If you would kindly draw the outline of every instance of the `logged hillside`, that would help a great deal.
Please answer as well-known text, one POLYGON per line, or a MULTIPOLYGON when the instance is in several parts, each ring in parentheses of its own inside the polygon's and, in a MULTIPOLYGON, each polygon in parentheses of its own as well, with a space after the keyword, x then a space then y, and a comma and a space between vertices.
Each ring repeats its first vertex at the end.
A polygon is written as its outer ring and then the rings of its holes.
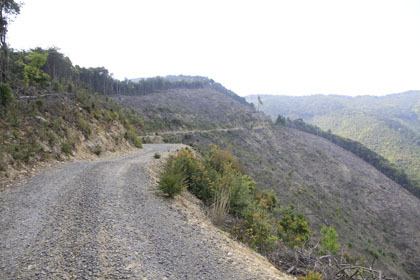
MULTIPOLYGON (((330 95, 330 96, 319 95, 300 97, 276 96, 261 95, 263 103, 262 110, 274 119, 280 114, 293 119, 300 118, 325 130, 330 130, 334 133, 360 142, 406 171, 409 176, 418 182, 420 181, 420 91, 411 91, 403 93, 389 95, 381 97, 367 96, 350 97, 330 95)), ((255 103, 257 102, 256 96, 249 96, 248 100, 255 103)))
POLYGON ((375 265, 383 269, 389 274, 405 279, 415 279, 420 273, 420 248, 419 239, 420 201, 411 194, 361 159, 326 140, 319 137, 284 127, 276 128, 270 127, 262 115, 251 108, 237 102, 225 95, 206 89, 195 89, 185 90, 181 89, 141 96, 116 96, 115 100, 134 109, 150 119, 155 115, 170 126, 177 119, 178 128, 185 129, 197 128, 196 132, 189 131, 179 140, 202 149, 208 149, 208 144, 216 144, 229 149, 239 158, 246 171, 251 174, 260 189, 271 189, 275 191, 281 204, 285 205, 292 203, 297 210, 304 212, 309 220, 315 236, 322 225, 333 225, 339 234, 339 240, 344 250, 360 263, 369 263, 375 258, 375 265), (211 128, 242 126, 241 130, 229 130, 199 131, 211 128))
POLYGON ((143 115, 148 124, 147 131, 192 130, 196 129, 203 130, 219 129, 240 127, 249 128, 257 126, 268 125, 270 120, 263 114, 255 111, 251 105, 236 101, 225 93, 211 88, 185 89, 171 89, 164 91, 160 91, 145 95, 138 95, 134 96, 122 95, 113 96, 114 100, 129 108, 133 108, 143 115))

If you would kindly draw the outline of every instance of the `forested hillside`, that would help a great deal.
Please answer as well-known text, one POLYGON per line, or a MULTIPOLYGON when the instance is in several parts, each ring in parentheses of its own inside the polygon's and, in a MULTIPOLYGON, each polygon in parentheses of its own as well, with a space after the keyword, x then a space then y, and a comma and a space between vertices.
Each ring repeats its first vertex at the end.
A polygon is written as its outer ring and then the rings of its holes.
MULTIPOLYGON (((260 108, 275 120, 280 114, 291 119, 301 119, 317 126, 326 131, 330 130, 332 133, 358 141, 379 154, 406 172, 410 179, 420 182, 420 91, 411 91, 402 93, 389 95, 381 97, 369 96, 348 97, 331 95, 327 96, 319 95, 299 97, 277 96, 261 95, 263 104, 260 108)), ((248 100, 257 104, 257 96, 249 96, 248 100)))

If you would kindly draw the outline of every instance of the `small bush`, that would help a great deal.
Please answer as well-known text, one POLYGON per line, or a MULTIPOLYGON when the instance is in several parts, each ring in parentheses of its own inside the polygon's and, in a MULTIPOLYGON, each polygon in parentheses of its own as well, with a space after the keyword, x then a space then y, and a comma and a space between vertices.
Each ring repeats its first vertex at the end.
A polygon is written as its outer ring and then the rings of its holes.
POLYGON ((321 254, 326 254, 327 250, 331 252, 332 254, 336 254, 340 246, 337 242, 338 235, 333 227, 325 227, 325 226, 321 228, 321 243, 322 247, 321 254))
POLYGON ((0 103, 4 106, 8 106, 6 105, 10 104, 14 97, 11 89, 10 85, 6 83, 0 83, 0 103))
POLYGON ((308 271, 306 276, 302 276, 298 277, 298 280, 322 280, 322 275, 320 273, 311 271, 310 269, 309 271, 308 271))
POLYGON ((142 143, 136 132, 132 126, 129 126, 124 136, 127 140, 131 142, 134 146, 138 148, 142 148, 142 143))
POLYGON ((63 142, 61 146, 61 150, 64 154, 69 155, 71 154, 73 148, 72 147, 72 146, 69 141, 64 141, 66 142, 63 142))
POLYGON ((92 135, 92 131, 88 123, 85 119, 80 116, 78 116, 76 122, 78 127, 86 138, 87 138, 92 135))
POLYGON ((161 172, 159 181, 158 186, 161 191, 166 194, 170 197, 174 197, 176 195, 180 194, 186 187, 186 178, 182 171, 181 167, 174 156, 170 156, 164 168, 163 172, 161 172))
POLYGON ((159 153, 155 153, 154 156, 155 159, 157 159, 161 158, 161 155, 159 153))
POLYGON ((2 154, 0 151, 0 171, 6 171, 7 169, 7 164, 4 160, 3 152, 2 154))
POLYGON ((102 153, 102 149, 100 145, 98 144, 96 145, 92 148, 92 152, 96 155, 98 156, 102 153))

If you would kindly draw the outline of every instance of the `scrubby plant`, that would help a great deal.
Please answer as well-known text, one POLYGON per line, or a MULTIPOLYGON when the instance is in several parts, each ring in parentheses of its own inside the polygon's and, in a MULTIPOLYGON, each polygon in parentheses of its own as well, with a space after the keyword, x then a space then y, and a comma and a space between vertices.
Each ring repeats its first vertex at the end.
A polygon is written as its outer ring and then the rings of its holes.
POLYGON ((311 236, 311 230, 304 215, 301 213, 296 211, 293 206, 288 206, 283 208, 279 211, 282 216, 278 221, 277 233, 279 237, 287 244, 292 247, 299 247, 303 245, 311 236))
POLYGON ((102 152, 102 147, 98 144, 97 144, 92 148, 92 151, 95 155, 99 156, 102 152))
POLYGON ((61 147, 61 151, 66 155, 70 155, 72 151, 73 148, 70 142, 68 141, 66 141, 62 143, 61 147))
MULTIPOLYGON (((171 157, 171 161, 176 161, 175 165, 185 175, 185 183, 189 190, 208 205, 211 219, 217 224, 224 224, 226 215, 231 214, 239 218, 238 225, 232 228, 232 233, 239 239, 262 252, 267 253, 274 249, 279 240, 290 246, 300 246, 311 237, 311 231, 303 214, 296 212, 293 206, 278 208, 276 194, 272 191, 257 192, 254 181, 247 175, 242 173, 240 166, 236 159, 230 152, 220 149, 216 146, 211 146, 211 149, 200 158, 196 157, 190 150, 184 149, 178 152, 176 156, 171 157)), ((171 179, 176 182, 176 177, 171 179)))
POLYGON ((5 106, 9 105, 12 101, 14 97, 10 86, 8 83, 0 83, 0 103, 4 106, 5 106))
POLYGON ((77 116, 76 123, 78 127, 85 137, 87 138, 92 135, 92 131, 88 122, 84 119, 82 115, 78 114, 77 116))
POLYGON ((307 274, 306 276, 302 276, 298 277, 298 280, 322 280, 322 275, 318 272, 314 272, 310 270, 308 272, 307 270, 307 274))
POLYGON ((161 155, 159 153, 155 153, 154 156, 155 159, 157 159, 161 158, 161 155))
POLYGON ((340 246, 337 242, 338 236, 338 235, 333 227, 325 227, 325 226, 321 228, 321 246, 322 244, 321 254, 326 254, 329 250, 332 254, 336 254, 340 246))
POLYGON ((29 62, 25 64, 23 73, 24 75, 24 81, 26 86, 33 86, 38 85, 42 87, 47 86, 49 83, 50 76, 40 69, 47 61, 48 53, 43 54, 36 52, 32 52, 24 58, 29 62))
POLYGON ((160 173, 160 176, 158 186, 161 191, 170 197, 174 197, 176 195, 180 194, 186 187, 186 179, 184 173, 183 173, 180 165, 177 161, 175 156, 170 156, 164 168, 163 172, 160 173))
POLYGON ((131 125, 129 125, 124 135, 125 139, 126 139, 131 142, 134 146, 138 148, 142 148, 142 143, 135 130, 131 125))

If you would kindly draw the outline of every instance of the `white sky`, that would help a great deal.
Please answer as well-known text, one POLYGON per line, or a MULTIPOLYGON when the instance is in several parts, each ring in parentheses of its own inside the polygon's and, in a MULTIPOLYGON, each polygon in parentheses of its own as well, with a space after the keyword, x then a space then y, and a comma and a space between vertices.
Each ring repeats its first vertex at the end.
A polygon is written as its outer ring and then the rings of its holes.
POLYGON ((420 89, 420 0, 359 0, 290 0, 256 1, 212 0, 146 0, 138 1, 120 0, 116 1, 100 0, 23 0, 25 3, 20 14, 9 27, 8 39, 11 47, 18 49, 57 46, 75 63, 85 67, 105 66, 118 79, 174 74, 199 75, 211 77, 240 95, 257 94, 273 94, 304 95, 317 93, 354 95, 361 94, 371 94, 380 95, 412 89, 420 89))

